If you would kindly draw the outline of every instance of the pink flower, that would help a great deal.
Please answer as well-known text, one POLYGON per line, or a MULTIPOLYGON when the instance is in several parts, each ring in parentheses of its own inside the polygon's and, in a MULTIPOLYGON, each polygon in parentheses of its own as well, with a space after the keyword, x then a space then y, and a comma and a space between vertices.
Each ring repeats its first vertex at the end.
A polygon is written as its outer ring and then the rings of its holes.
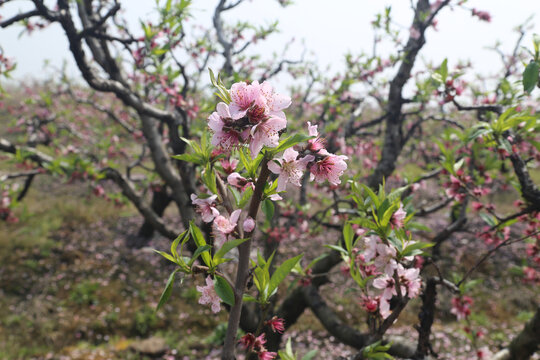
POLYGON ((191 194, 191 199, 193 204, 197 206, 197 212, 201 214, 202 220, 207 223, 212 221, 216 217, 219 215, 219 211, 214 207, 215 200, 217 199, 217 195, 213 195, 205 199, 198 198, 195 194, 191 194))
POLYGON ((237 166, 239 162, 237 159, 221 159, 220 162, 222 166, 225 173, 229 174, 233 173, 237 166))
POLYGON ((462 296, 464 297, 454 297, 451 302, 452 303, 452 307, 451 312, 452 314, 456 315, 457 319, 460 320, 467 318, 471 313, 470 305, 471 307, 473 303, 473 299, 467 296, 462 296))
POLYGON ((383 290, 383 292, 380 298, 379 307, 379 312, 383 318, 387 318, 391 314, 390 307, 390 300, 392 296, 397 294, 395 287, 395 280, 387 275, 383 275, 385 276, 377 278, 373 281, 373 287, 383 290))
POLYGON ((266 351, 262 351, 258 353, 258 356, 259 360, 271 360, 276 358, 277 354, 278 353, 266 351))
POLYGON ((310 122, 307 122, 308 126, 308 132, 309 136, 314 136, 317 138, 308 140, 308 149, 312 151, 313 152, 317 152, 325 147, 325 143, 324 139, 320 138, 318 135, 318 125, 313 125, 312 126, 310 122))
POLYGON ((472 14, 473 16, 477 16, 480 20, 488 22, 491 22, 491 16, 488 12, 484 11, 479 11, 475 9, 472 9, 472 14))
MULTIPOLYGON (((275 93, 272 87, 269 83, 265 81, 260 86, 260 90, 263 96, 265 97, 267 110, 269 115, 285 118, 285 114, 281 111, 287 108, 291 105, 291 98, 288 96, 275 93)), ((256 80, 254 84, 258 83, 256 80)))
POLYGON ((392 228, 396 227, 398 228, 403 228, 405 217, 406 219, 407 213, 404 211, 402 203, 400 206, 398 210, 394 212, 390 221, 392 228))
POLYGON ((220 304, 221 300, 215 291, 214 282, 209 275, 206 279, 206 286, 196 286, 197 290, 201 293, 201 297, 200 297, 198 302, 203 305, 207 304, 211 304, 211 308, 214 313, 220 312, 220 304))
POLYGON ((393 275, 394 271, 397 267, 397 263, 395 259, 396 255, 396 250, 393 246, 382 244, 384 243, 380 243, 376 245, 376 249, 377 255, 374 261, 374 265, 376 266, 378 270, 382 271, 389 276, 393 275))
POLYGON ((256 224, 253 218, 252 218, 248 216, 244 221, 243 224, 243 228, 245 232, 252 232, 254 229, 256 224))
POLYGON ((252 333, 248 333, 246 334, 240 338, 239 342, 246 350, 251 349, 252 349, 255 343, 255 337, 252 333))
POLYGON ((459 179, 452 175, 450 175, 450 182, 443 185, 446 187, 445 193, 446 191, 447 196, 451 197, 460 202, 464 200, 466 196, 466 194, 461 191, 462 184, 460 179, 459 179))
POLYGON ((381 277, 376 278, 373 282, 373 286, 378 289, 383 290, 383 292, 381 296, 381 300, 384 299, 390 300, 393 296, 393 295, 397 295, 397 292, 395 288, 395 283, 394 279, 386 274, 381 277))
POLYGON ((374 259, 377 255, 377 246, 380 242, 380 238, 372 235, 363 239, 364 246, 364 250, 363 254, 365 262, 369 262, 374 259))
POLYGON ((266 350, 264 346, 265 342, 266 344, 265 333, 262 333, 261 335, 255 338, 254 342, 253 347, 259 350, 260 351, 264 351, 266 350))
POLYGON ((342 182, 339 178, 344 172, 347 168, 347 164, 345 162, 348 158, 342 155, 336 155, 328 153, 324 148, 317 153, 325 157, 323 159, 318 161, 311 166, 310 171, 311 172, 310 179, 321 183, 327 180, 333 185, 338 185, 342 182))
POLYGON ((278 192, 286 190, 286 184, 289 182, 296 186, 300 187, 301 185, 300 181, 306 168, 307 164, 315 159, 313 155, 308 155, 301 159, 297 160, 298 152, 291 148, 289 148, 284 151, 282 158, 269 162, 268 167, 274 174, 279 174, 277 190, 278 192), (275 162, 279 162, 279 165, 275 162))
POLYGON ((361 306, 364 310, 368 312, 372 312, 372 313, 377 311, 379 304, 378 297, 364 296, 362 298, 361 306))
POLYGON ((229 92, 232 100, 229 106, 231 117, 236 120, 242 118, 247 115, 248 110, 253 110, 254 107, 263 109, 266 105, 266 100, 262 94, 258 82, 248 85, 244 82, 240 82, 232 85, 229 92))
POLYGON ((254 186, 253 182, 249 181, 245 178, 243 177, 239 174, 235 172, 233 172, 227 177, 227 181, 230 185, 242 190, 243 192, 249 186, 251 186, 254 190, 254 186))
POLYGON ((285 328, 284 323, 284 319, 278 318, 275 315, 273 318, 265 322, 266 325, 270 327, 270 328, 273 332, 282 333, 284 332, 285 328))
POLYGON ((279 143, 279 132, 287 127, 287 119, 273 116, 261 122, 251 128, 251 134, 252 138, 250 144, 250 149, 252 158, 255 158, 264 146, 271 147, 277 147, 279 143))
POLYGON ((228 219, 221 215, 218 215, 215 219, 213 225, 213 231, 215 239, 215 243, 216 247, 221 247, 224 242, 228 240, 230 235, 236 228, 239 216, 242 210, 238 209, 231 213, 230 218, 228 219))
POLYGON ((216 108, 217 111, 211 114, 208 119, 208 125, 214 133, 211 142, 213 146, 218 146, 225 149, 229 149, 234 146, 239 144, 242 141, 246 134, 240 131, 241 129, 234 128, 235 122, 232 118, 228 107, 224 102, 219 102, 216 108))
POLYGON ((477 212, 481 210, 484 207, 482 203, 478 202, 472 202, 472 206, 473 210, 477 212))
POLYGON ((397 269, 399 280, 401 286, 402 294, 406 293, 409 298, 413 298, 417 297, 420 291, 421 287, 421 280, 419 276, 420 269, 416 268, 412 268, 406 269, 400 264, 399 264, 397 269))

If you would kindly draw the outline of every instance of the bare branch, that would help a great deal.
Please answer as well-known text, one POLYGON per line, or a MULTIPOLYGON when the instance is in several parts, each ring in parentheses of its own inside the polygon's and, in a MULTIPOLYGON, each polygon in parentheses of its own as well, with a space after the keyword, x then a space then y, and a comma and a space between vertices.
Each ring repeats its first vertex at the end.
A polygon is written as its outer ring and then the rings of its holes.
POLYGON ((79 40, 86 36, 90 34, 92 34, 97 30, 101 30, 101 28, 109 18, 115 16, 115 14, 119 11, 121 7, 119 3, 116 3, 108 12, 90 27, 85 28, 85 29, 78 33, 77 36, 78 40, 79 40))
POLYGON ((30 170, 32 171, 28 171, 13 173, 6 174, 4 175, 0 175, 0 182, 7 181, 5 180, 13 179, 21 177, 26 177, 34 175, 39 175, 37 174, 43 173, 39 170, 30 170))
POLYGON ((179 230, 173 229, 167 226, 163 221, 144 200, 141 196, 137 195, 136 191, 130 181, 123 177, 117 170, 110 168, 106 168, 101 171, 108 179, 113 180, 122 190, 123 194, 131 201, 148 222, 150 222, 154 228, 164 236, 172 240, 174 240, 180 232, 179 230))
POLYGON ((5 28, 19 21, 28 19, 35 16, 39 16, 40 12, 37 10, 33 10, 23 13, 21 13, 1 22, 0 21, 0 26, 1 28, 5 28))
POLYGON ((415 214, 416 217, 423 217, 438 211, 444 208, 454 200, 451 198, 445 198, 429 207, 419 209, 415 214))
POLYGON ((485 112, 494 112, 498 114, 502 114, 502 106, 498 105, 491 105, 469 106, 464 106, 460 104, 454 99, 453 98, 452 102, 456 107, 459 111, 476 111, 480 113, 485 112))
POLYGON ((515 239, 510 238, 502 242, 490 250, 479 259, 475 264, 475 265, 470 268, 463 277, 456 285, 458 286, 462 284, 478 267, 494 253, 503 247, 508 246, 515 243, 523 241, 535 235, 540 233, 540 229, 534 232, 522 237, 515 239))
POLYGON ((223 53, 222 53, 225 58, 225 62, 223 66, 224 72, 228 75, 232 74, 233 70, 232 61, 232 45, 225 37, 223 28, 223 24, 221 18, 221 13, 226 10, 226 5, 225 7, 226 0, 221 0, 216 7, 213 18, 213 24, 217 35, 218 41, 223 48, 223 53))
POLYGON ((234 3, 231 3, 231 4, 224 7, 223 10, 224 11, 226 11, 234 8, 241 4, 244 0, 238 0, 234 3))

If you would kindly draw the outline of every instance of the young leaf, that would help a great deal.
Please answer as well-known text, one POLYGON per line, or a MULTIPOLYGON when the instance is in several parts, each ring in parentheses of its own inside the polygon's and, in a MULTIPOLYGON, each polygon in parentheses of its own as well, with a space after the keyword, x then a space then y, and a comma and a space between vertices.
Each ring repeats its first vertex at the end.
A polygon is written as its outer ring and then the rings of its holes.
POLYGON ((310 360, 314 359, 318 352, 318 350, 314 349, 304 355, 301 359, 302 360, 310 360))
POLYGON ((206 252, 212 248, 210 245, 207 244, 199 247, 198 247, 191 258, 188 263, 188 266, 191 267, 191 266, 199 256, 200 255, 205 252, 206 252))
POLYGON ((316 137, 302 134, 296 134, 287 138, 280 142, 280 143, 277 148, 272 149, 272 154, 276 154, 287 149, 299 143, 303 142, 316 137))
POLYGON ((237 200, 237 205, 239 208, 243 208, 248 202, 251 198, 253 193, 253 188, 248 186, 242 195, 241 199, 238 202, 237 200))
POLYGON ((229 251, 238 246, 244 242, 248 240, 249 239, 237 239, 229 241, 228 241, 224 243, 222 247, 215 253, 214 257, 214 261, 215 261, 224 257, 229 251))
POLYGON ((380 203, 378 198, 373 191, 373 190, 364 184, 361 184, 361 185, 366 193, 367 192, 368 195, 371 199, 373 204, 376 208, 380 206, 379 205, 380 203))
POLYGON ((201 157, 193 154, 180 154, 178 155, 172 155, 171 157, 175 159, 200 165, 204 164, 203 163, 201 157))
POLYGON ((351 252, 353 244, 354 234, 354 232, 350 223, 348 223, 344 226, 343 231, 343 235, 346 248, 348 252, 351 252))
POLYGON ((177 248, 181 240, 182 241, 184 239, 187 234, 187 230, 183 232, 173 241, 173 242, 171 245, 171 249, 170 249, 172 256, 176 259, 179 257, 177 252, 177 248))
POLYGON ((175 258, 169 254, 165 252, 154 249, 153 250, 153 251, 161 255, 171 262, 175 263, 177 262, 175 258))
POLYGON ((401 253, 401 256, 405 257, 411 255, 411 256, 416 255, 423 253, 419 250, 431 247, 435 245, 434 243, 429 243, 423 242, 417 241, 419 242, 415 242, 410 245, 406 246, 401 253))
POLYGON ((156 311, 158 311, 171 295, 174 282, 175 275, 176 273, 179 269, 177 269, 171 273, 169 277, 164 290, 159 300, 157 307, 156 306, 156 311))
POLYGON ((272 275, 270 279, 268 292, 270 296, 276 291, 279 285, 286 277, 295 266, 298 261, 302 258, 303 254, 301 254, 293 258, 285 261, 284 260, 283 264, 278 267, 272 275))
MULTIPOLYGON (((202 247, 207 244, 202 233, 200 229, 195 225, 193 221, 190 222, 190 227, 189 229, 192 237, 198 247, 202 247)), ((214 267, 213 266, 212 260, 210 254, 207 252, 203 252, 201 255, 202 258, 204 263, 210 268, 214 267)))
POLYGON ((268 222, 269 222, 272 220, 274 213, 274 206, 273 202, 269 199, 265 199, 267 200, 264 200, 261 207, 262 207, 262 210, 265 215, 268 222))
POLYGON ((348 255, 348 252, 343 248, 335 245, 327 244, 323 246, 326 247, 342 253, 348 255))
POLYGON ((538 62, 534 61, 531 61, 527 66, 523 74, 523 83, 524 91, 530 94, 538 82, 539 76, 539 70, 540 66, 538 62))
POLYGON ((232 288, 229 284, 223 277, 215 275, 215 280, 214 287, 217 294, 221 299, 223 302, 231 306, 233 306, 235 302, 234 293, 232 288))

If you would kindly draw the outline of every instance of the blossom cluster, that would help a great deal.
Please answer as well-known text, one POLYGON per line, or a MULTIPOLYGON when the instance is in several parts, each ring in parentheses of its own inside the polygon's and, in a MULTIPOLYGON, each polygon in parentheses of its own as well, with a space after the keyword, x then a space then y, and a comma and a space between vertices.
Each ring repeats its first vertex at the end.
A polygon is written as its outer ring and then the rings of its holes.
MULTIPOLYGON (((191 196, 192 203, 196 206, 196 211, 200 214, 203 221, 207 223, 213 222, 212 229, 216 247, 219 248, 228 240, 234 238, 238 223, 242 210, 240 209, 235 210, 228 216, 222 215, 216 207, 217 195, 207 195, 203 198, 198 197, 194 193, 191 196)), ((246 216, 242 224, 244 231, 249 233, 255 229, 255 222, 251 217, 246 216)))
MULTIPOLYGON (((410 298, 414 298, 418 296, 421 288, 420 269, 416 268, 405 268, 402 264, 397 261, 397 253, 396 249, 393 245, 385 244, 376 234, 363 238, 362 251, 359 251, 356 261, 364 277, 369 277, 373 275, 372 286, 381 291, 380 296, 367 296, 363 298, 363 307, 370 312, 374 312, 378 309, 380 314, 383 318, 387 318, 390 314, 390 301, 392 297, 398 295, 396 280, 399 282, 399 290, 401 295, 410 298), (378 303, 378 307, 374 305, 378 303)), ((415 258, 411 256, 403 259, 411 263, 415 258)))
MULTIPOLYGON (((260 84, 255 81, 248 85, 244 82, 233 84, 229 92, 231 99, 230 105, 223 102, 218 103, 216 110, 210 115, 208 125, 213 132, 212 145, 227 150, 242 144, 248 144, 252 158, 256 157, 264 146, 274 148, 278 146, 280 132, 284 131, 287 125, 287 120, 283 110, 289 107, 291 103, 290 97, 276 93, 267 81, 260 84)), ((340 184, 340 177, 347 168, 347 156, 330 154, 325 148, 325 141, 318 135, 317 125, 312 125, 308 121, 308 133, 314 138, 309 140, 307 146, 301 150, 302 154, 292 148, 286 149, 281 157, 275 159, 269 163, 269 168, 273 173, 278 174, 278 192, 285 190, 287 182, 300 187, 300 181, 306 169, 310 169, 310 179, 320 183, 327 180, 333 185, 340 184)), ((252 182, 234 172, 229 175, 228 180, 230 184, 243 190, 248 186, 253 186, 252 182)))
POLYGON ((243 82, 233 84, 229 92, 231 99, 231 103, 227 105, 224 101, 217 104, 216 111, 210 115, 208 125, 213 132, 212 145, 227 149, 242 143, 248 144, 253 158, 255 158, 264 146, 271 147, 277 147, 279 142, 279 132, 286 128, 287 121, 283 110, 290 106, 292 100, 288 96, 276 94, 271 85, 266 82, 260 84, 256 81, 250 84, 243 82))
MULTIPOLYGON (((232 148, 248 147, 254 160, 264 147, 273 148, 278 147, 280 134, 287 127, 287 120, 283 110, 291 105, 290 97, 276 93, 270 84, 266 82, 260 84, 256 81, 249 84, 242 82, 233 84, 227 95, 223 99, 230 99, 230 103, 221 102, 217 104, 216 109, 208 118, 208 125, 213 133, 211 144, 216 148, 214 153, 229 155, 219 159, 228 184, 242 193, 249 189, 255 190, 255 179, 245 177, 236 171, 239 161, 230 157, 232 148)), ((268 159, 268 170, 277 175, 276 193, 269 195, 270 200, 276 201, 281 199, 279 192, 285 191, 288 183, 300 187, 303 174, 309 169, 311 180, 321 183, 327 180, 334 186, 340 184, 340 177, 347 168, 346 157, 332 154, 325 149, 325 142, 318 134, 317 126, 308 122, 309 139, 303 148, 286 148, 280 158, 268 159)), ((218 210, 218 204, 222 199, 216 194, 191 194, 192 203, 204 222, 212 224, 212 232, 215 247, 220 248, 227 241, 237 238, 243 232, 249 234, 255 229, 256 221, 240 209, 233 210, 228 208, 226 215, 218 210)), ((212 310, 219 310, 219 303, 213 296, 213 283, 207 279, 207 287, 197 287, 202 294, 201 303, 212 304, 212 310)))
MULTIPOLYGON (((251 333, 247 333, 246 335, 242 336, 239 342, 244 348, 247 352, 255 352, 257 355, 259 360, 270 360, 275 359, 278 353, 267 351, 264 345, 266 343, 265 334, 263 333, 257 337, 251 333)), ((264 323, 274 332, 283 333, 285 329, 284 324, 284 320, 280 318, 274 317, 264 323)))

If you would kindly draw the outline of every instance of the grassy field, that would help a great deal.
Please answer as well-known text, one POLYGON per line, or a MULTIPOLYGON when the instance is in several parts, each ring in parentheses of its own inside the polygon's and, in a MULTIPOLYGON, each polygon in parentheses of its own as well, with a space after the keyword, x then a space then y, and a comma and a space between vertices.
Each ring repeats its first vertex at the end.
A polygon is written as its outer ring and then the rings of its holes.
MULTIPOLYGON (((188 359, 215 358, 223 335, 225 311, 214 317, 208 307, 198 305, 194 279, 187 278, 182 287, 176 286, 171 300, 157 314, 154 309, 168 275, 173 267, 147 248, 132 250, 125 246, 126 237, 136 232, 142 221, 130 206, 117 207, 111 202, 91 196, 87 186, 80 183, 66 185, 46 177, 40 177, 16 212, 20 219, 18 224, 0 223, 0 359, 45 359, 63 356, 67 359, 144 359, 136 349, 143 339, 160 337, 168 350, 161 357, 165 359, 188 359)), ((513 258, 511 253, 505 253, 482 268, 484 282, 472 292, 476 300, 473 321, 475 327, 485 330, 487 343, 493 348, 504 345, 532 313, 539 289, 525 285, 511 275, 506 283, 495 281, 491 275, 507 271, 513 258)), ((290 333, 299 349, 319 348, 321 359, 328 354, 348 354, 353 350, 337 344, 326 334, 314 316, 308 310, 290 333)), ((435 345, 443 354, 456 343, 464 353, 468 347, 462 324, 457 324, 449 311, 450 295, 443 292, 439 302, 440 320, 435 323, 435 345)), ((363 324, 364 318, 354 295, 346 291, 350 284, 337 270, 334 275, 337 285, 326 287, 323 292, 328 299, 335 302, 339 314, 350 323, 363 324)), ((460 266, 467 267, 474 259, 475 243, 448 243, 449 251, 454 247, 461 249, 452 255, 459 258, 460 266)), ((405 330, 417 321, 418 301, 401 316, 394 332, 408 335, 405 330)), ((166 249, 169 241, 156 235, 150 246, 159 249, 166 249)))

